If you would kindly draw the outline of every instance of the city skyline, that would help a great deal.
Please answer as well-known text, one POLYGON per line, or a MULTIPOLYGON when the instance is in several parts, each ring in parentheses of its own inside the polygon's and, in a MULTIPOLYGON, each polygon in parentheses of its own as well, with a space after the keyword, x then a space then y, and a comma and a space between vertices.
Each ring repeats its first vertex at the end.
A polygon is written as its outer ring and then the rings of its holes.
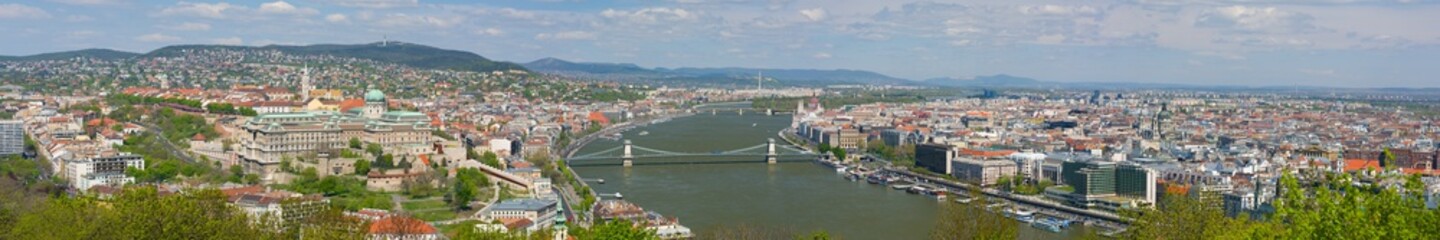
POLYGON ((91 48, 144 52, 168 45, 191 44, 259 45, 278 44, 368 43, 389 39, 473 52, 492 59, 521 63, 547 57, 584 62, 634 63, 646 67, 739 67, 867 70, 909 79, 1007 74, 1052 81, 1144 82, 1208 85, 1374 87, 1440 87, 1440 82, 1426 75, 1426 67, 1440 64, 1440 31, 1426 31, 1424 23, 1440 21, 1440 6, 1434 1, 986 1, 948 2, 892 1, 488 1, 484 2, 395 0, 194 1, 58 0, 0 4, 0 28, 15 35, 0 41, 0 55, 24 55, 91 48))

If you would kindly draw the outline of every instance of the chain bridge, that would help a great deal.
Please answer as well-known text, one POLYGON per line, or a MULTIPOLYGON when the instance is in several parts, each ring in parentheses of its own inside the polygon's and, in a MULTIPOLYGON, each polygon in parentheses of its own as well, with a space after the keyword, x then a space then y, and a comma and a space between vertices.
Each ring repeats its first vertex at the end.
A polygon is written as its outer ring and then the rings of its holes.
POLYGON ((625 166, 659 164, 691 164, 764 162, 772 164, 784 161, 807 161, 818 155, 808 150, 788 145, 777 146, 773 137, 765 143, 731 150, 720 150, 709 152, 681 152, 662 150, 641 146, 633 145, 630 140, 625 140, 622 146, 572 157, 566 159, 566 164, 574 166, 619 165, 625 166))

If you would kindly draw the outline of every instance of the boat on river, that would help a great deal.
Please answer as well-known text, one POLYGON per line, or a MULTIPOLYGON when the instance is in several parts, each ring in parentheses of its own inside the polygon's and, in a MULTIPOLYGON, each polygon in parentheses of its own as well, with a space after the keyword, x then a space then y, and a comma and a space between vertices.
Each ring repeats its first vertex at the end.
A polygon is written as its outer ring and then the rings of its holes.
POLYGON ((908 193, 915 194, 921 194, 930 191, 930 189, 926 187, 925 187, 918 184, 912 186, 906 190, 908 193))
POLYGON ((891 181, 890 177, 881 175, 879 174, 873 174, 867 177, 867 182, 871 184, 880 184, 882 185, 887 184, 891 181))
POLYGON ((962 197, 957 197, 954 201, 957 203, 966 204, 970 203, 975 199, 970 197, 966 197, 960 196, 962 197))
POLYGON ((1047 216, 1035 220, 1030 223, 1031 226, 1037 228, 1053 232, 1059 232, 1064 229, 1069 227, 1071 220, 1066 219, 1062 219, 1054 217, 1047 216))
POLYGON ((1022 208, 1006 208, 1003 213, 1004 216, 1012 218, 1022 222, 1029 223, 1034 221, 1034 215, 1035 211, 1033 210, 1022 208))
POLYGON ((638 135, 643 136, 645 136, 651 134, 647 131, 642 131, 638 133, 638 135))

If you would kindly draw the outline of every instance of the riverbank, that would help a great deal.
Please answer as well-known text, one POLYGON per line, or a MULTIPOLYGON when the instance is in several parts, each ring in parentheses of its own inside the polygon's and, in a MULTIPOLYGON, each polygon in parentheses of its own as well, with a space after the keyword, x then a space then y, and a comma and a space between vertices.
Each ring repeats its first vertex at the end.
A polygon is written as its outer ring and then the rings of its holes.
MULTIPOLYGON (((983 189, 979 191, 987 196, 1006 200, 1007 204, 1026 206, 1039 209, 1053 216, 1059 216, 1108 229, 1123 229, 1127 227, 1126 219, 1113 213, 1077 208, 1046 200, 1039 197, 1012 194, 994 189, 983 189)), ((974 187, 969 184, 942 178, 911 172, 908 168, 891 166, 880 170, 883 172, 903 175, 928 182, 941 184, 946 187, 949 192, 967 192, 974 187)), ((791 139, 802 139, 795 135, 791 129, 785 128, 776 134, 790 144, 810 150, 809 141, 801 143, 791 139)), ((888 160, 873 156, 871 157, 882 161, 890 165, 888 160)), ((848 164, 847 167, 855 167, 854 164, 848 164)))

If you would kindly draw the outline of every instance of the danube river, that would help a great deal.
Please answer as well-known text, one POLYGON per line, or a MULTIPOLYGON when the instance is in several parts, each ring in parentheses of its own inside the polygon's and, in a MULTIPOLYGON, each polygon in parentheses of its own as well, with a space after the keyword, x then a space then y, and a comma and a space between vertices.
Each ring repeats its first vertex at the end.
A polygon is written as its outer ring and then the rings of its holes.
MULTIPOLYGON (((602 178, 607 184, 590 183, 596 192, 606 194, 620 192, 628 200, 648 210, 677 218, 701 237, 712 230, 740 225, 764 226, 790 230, 799 233, 822 230, 846 239, 927 239, 938 218, 939 204, 956 204, 865 183, 848 181, 837 175, 833 169, 810 162, 792 162, 772 165, 758 162, 750 163, 661 165, 640 165, 627 168, 619 166, 576 166, 574 171, 586 178, 602 178)), ((763 112, 746 112, 743 116, 732 112, 713 115, 709 112, 633 129, 623 134, 633 145, 675 152, 713 152, 743 148, 764 143, 768 137, 783 143, 775 134, 790 124, 790 115, 765 116, 763 112)), ((1021 234, 1024 239, 1054 239, 1067 237, 1022 225, 1021 234)), ((582 148, 578 155, 613 148, 620 145, 620 141, 600 139, 582 148)))

